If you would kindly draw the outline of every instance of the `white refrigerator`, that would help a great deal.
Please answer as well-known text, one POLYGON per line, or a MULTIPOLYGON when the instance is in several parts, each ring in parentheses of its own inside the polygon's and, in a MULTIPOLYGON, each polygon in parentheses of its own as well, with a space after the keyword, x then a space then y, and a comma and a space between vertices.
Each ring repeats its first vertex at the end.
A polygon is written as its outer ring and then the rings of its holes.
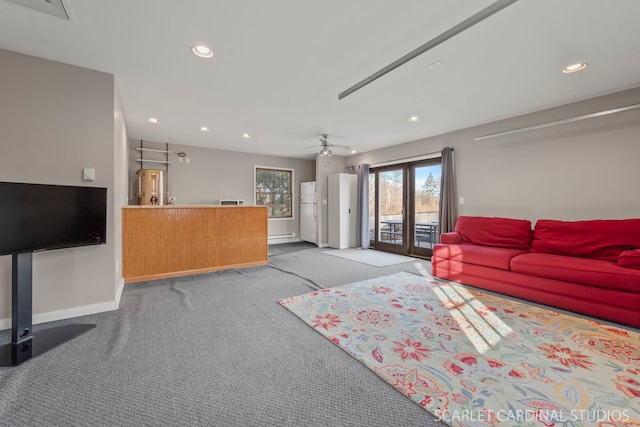
POLYGON ((301 182, 300 199, 300 238, 301 240, 317 244, 317 211, 316 182, 301 182))

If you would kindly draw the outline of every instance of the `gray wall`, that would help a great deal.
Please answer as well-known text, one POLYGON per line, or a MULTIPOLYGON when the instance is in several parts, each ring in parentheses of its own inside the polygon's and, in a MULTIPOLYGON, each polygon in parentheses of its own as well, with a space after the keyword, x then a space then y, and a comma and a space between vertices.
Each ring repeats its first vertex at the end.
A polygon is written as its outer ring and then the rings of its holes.
MULTIPOLYGON (((0 80, 0 130, 2 149, 0 160, 0 181, 108 187, 107 245, 39 252, 33 255, 33 299, 34 321, 37 322, 115 308, 116 291, 119 281, 115 271, 115 262, 121 238, 115 213, 120 208, 113 199, 118 193, 115 187, 116 151, 113 144, 120 143, 120 151, 124 151, 126 130, 122 119, 114 119, 114 112, 121 115, 122 109, 115 110, 114 76, 107 74, 24 55, 0 49, 2 76, 0 80), (83 182, 82 168, 95 168, 96 179, 92 182, 83 182), (119 138, 113 136, 117 127, 119 132, 119 138)), ((10 327, 11 256, 2 256, 0 260, 0 327, 10 327)), ((118 184, 124 175, 121 169, 118 184)))
MULTIPOLYGON (((168 158, 171 163, 168 168, 167 177, 169 196, 176 198, 176 204, 187 205, 218 204, 221 198, 234 198, 243 199, 246 204, 254 204, 254 166, 294 169, 294 219, 275 219, 269 221, 269 235, 273 235, 294 233, 299 237, 299 218, 298 211, 300 182, 315 181, 315 161, 212 149, 153 141, 143 141, 143 147, 172 151, 168 158), (181 163, 177 153, 181 152, 186 154, 181 163)), ((140 140, 130 140, 130 158, 134 160, 129 162, 130 172, 130 204, 136 204, 135 192, 137 188, 137 178, 135 172, 141 165, 135 161, 141 154, 134 148, 140 146, 140 140)), ((144 152, 144 159, 165 160, 164 154, 144 152)), ((144 163, 144 169, 158 168, 163 169, 164 165, 149 163, 144 163)))
POLYGON ((365 163, 373 164, 440 151, 445 146, 455 147, 454 154, 458 196, 464 197, 464 204, 459 205, 459 215, 497 216, 527 219, 534 221, 545 218, 549 219, 572 220, 640 217, 640 200, 638 172, 640 165, 640 109, 481 141, 473 141, 475 137, 634 104, 640 103, 640 88, 630 90, 587 100, 388 148, 350 156, 345 163, 352 165, 365 163))

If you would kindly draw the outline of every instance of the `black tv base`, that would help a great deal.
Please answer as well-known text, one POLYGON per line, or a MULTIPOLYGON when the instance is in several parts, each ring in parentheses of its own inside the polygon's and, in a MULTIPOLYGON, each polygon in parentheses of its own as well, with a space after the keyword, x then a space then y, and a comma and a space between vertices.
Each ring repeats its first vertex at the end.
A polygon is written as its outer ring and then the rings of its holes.
POLYGON ((70 340, 85 332, 96 327, 96 324, 69 324, 42 330, 36 333, 32 332, 32 252, 12 254, 12 319, 11 342, 0 346, 0 366, 17 366, 26 361, 42 354, 65 342, 70 340))

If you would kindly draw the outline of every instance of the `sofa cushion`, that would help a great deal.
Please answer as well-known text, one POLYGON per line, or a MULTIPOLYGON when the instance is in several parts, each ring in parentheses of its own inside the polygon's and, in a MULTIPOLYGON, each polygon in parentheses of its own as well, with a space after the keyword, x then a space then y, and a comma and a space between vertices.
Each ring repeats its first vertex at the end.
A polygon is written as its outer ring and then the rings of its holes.
POLYGON ((602 288, 607 288, 638 293, 640 289, 640 270, 625 268, 619 266, 614 262, 550 254, 534 253, 528 253, 514 257, 511 261, 511 270, 518 273, 547 278, 589 285, 602 288))
POLYGON ((640 219, 627 219, 625 220, 604 220, 576 221, 538 220, 535 226, 531 251, 536 252, 612 261, 617 261, 618 257, 623 251, 640 248, 640 219))
POLYGON ((438 244, 434 246, 433 252, 432 256, 472 264, 481 265, 494 268, 506 270, 510 270, 510 262, 513 257, 527 252, 526 250, 509 248, 500 248, 463 243, 461 244, 438 244))
POLYGON ((618 258, 618 266, 628 268, 636 269, 640 270, 640 249, 636 249, 634 250, 630 250, 622 252, 618 258))
POLYGON ((640 327, 640 292, 630 292, 613 289, 594 287, 587 285, 516 273, 512 271, 508 271, 432 257, 433 275, 440 278, 458 282, 536 302, 593 316, 624 324, 640 327))
POLYGON ((457 244, 462 243, 462 237, 459 233, 455 232, 451 232, 447 233, 442 233, 440 236, 440 243, 447 244, 457 244))
POLYGON ((510 248, 529 249, 532 239, 532 225, 530 221, 526 220, 492 217, 460 216, 455 227, 455 231, 461 234, 464 243, 472 243, 478 245, 510 248))

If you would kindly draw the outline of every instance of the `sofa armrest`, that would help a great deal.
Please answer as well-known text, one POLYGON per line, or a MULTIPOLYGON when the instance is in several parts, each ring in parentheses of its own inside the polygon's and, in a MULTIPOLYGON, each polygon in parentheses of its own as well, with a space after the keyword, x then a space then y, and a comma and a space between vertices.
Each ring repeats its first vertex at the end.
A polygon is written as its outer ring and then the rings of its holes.
POLYGON ((462 243, 462 235, 457 232, 449 232, 447 233, 442 233, 440 236, 440 243, 443 244, 457 244, 462 243))
POLYGON ((617 263, 619 267, 630 268, 640 270, 640 249, 634 249, 632 250, 628 250, 623 252, 619 255, 617 263))

